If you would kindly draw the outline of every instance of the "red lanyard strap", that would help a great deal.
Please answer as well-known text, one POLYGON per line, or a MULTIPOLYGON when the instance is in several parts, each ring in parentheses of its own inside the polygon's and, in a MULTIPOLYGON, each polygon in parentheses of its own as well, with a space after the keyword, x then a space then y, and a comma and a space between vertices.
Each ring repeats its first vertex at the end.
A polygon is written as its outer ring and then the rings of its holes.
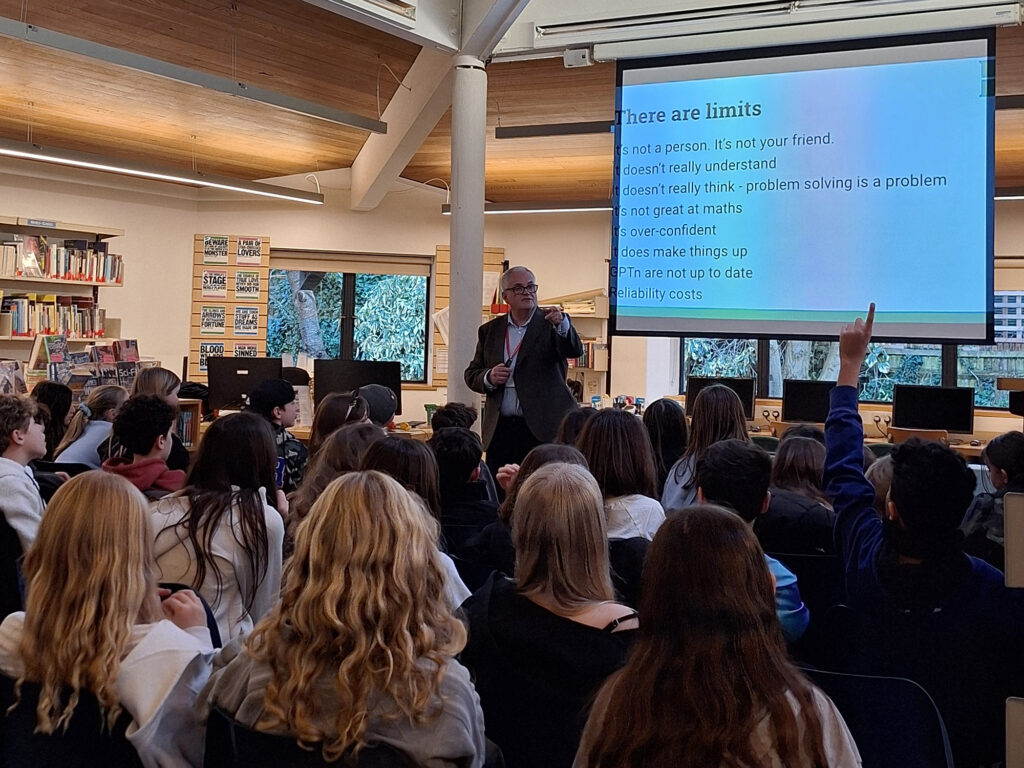
POLYGON ((505 360, 506 365, 509 365, 518 352, 525 338, 525 333, 516 345, 515 349, 510 351, 509 346, 509 334, 506 328, 505 346, 504 346, 506 355, 505 360))

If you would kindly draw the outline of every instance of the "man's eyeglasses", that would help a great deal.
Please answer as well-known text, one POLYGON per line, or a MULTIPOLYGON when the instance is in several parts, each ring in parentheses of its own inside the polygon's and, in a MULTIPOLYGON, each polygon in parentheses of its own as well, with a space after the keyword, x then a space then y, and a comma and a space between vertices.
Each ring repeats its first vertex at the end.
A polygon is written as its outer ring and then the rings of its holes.
POLYGON ((506 289, 506 291, 510 291, 515 295, 519 296, 525 293, 531 294, 536 294, 538 290, 538 285, 535 283, 530 283, 526 285, 521 285, 517 284, 506 289))

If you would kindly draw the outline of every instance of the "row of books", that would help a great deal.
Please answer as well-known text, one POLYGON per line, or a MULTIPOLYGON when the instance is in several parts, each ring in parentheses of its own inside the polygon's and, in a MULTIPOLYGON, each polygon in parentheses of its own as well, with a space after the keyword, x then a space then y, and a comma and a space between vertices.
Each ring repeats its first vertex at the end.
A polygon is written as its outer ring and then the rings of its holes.
POLYGON ((15 336, 32 336, 40 334, 61 334, 75 338, 93 338, 102 337, 105 331, 105 310, 98 308, 92 296, 77 296, 29 293, 5 296, 0 290, 0 312, 11 314, 11 334, 15 336))
POLYGON ((178 415, 176 432, 182 441, 185 448, 191 448, 198 442, 197 425, 195 419, 195 414, 189 410, 182 410, 178 415))
POLYGON ((98 343, 81 352, 70 352, 67 337, 62 334, 48 335, 42 334, 36 336, 27 366, 31 370, 41 370, 54 363, 68 363, 75 365, 94 363, 106 365, 112 365, 118 362, 139 362, 140 358, 137 341, 133 339, 120 339, 105 343, 98 343))
POLYGON ((591 368, 599 370, 606 370, 608 366, 608 347, 606 343, 584 340, 583 345, 584 353, 578 358, 568 359, 568 366, 571 368, 591 368))
POLYGON ((107 252, 107 243, 81 240, 68 240, 48 244, 44 236, 14 236, 14 239, 0 244, 0 277, 36 277, 40 278, 105 282, 118 284, 123 281, 123 261, 122 256, 107 252))

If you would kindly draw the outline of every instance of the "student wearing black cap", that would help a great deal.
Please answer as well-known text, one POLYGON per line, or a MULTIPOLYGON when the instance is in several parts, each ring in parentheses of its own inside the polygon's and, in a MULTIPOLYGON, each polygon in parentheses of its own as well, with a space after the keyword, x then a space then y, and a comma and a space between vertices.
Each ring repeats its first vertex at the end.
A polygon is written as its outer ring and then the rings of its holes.
POLYGON ((308 457, 307 447, 286 429, 293 426, 297 418, 299 409, 294 386, 282 379, 272 379, 261 382, 250 392, 248 409, 260 414, 270 421, 273 428, 278 455, 278 478, 282 489, 286 494, 295 490, 301 481, 308 457))

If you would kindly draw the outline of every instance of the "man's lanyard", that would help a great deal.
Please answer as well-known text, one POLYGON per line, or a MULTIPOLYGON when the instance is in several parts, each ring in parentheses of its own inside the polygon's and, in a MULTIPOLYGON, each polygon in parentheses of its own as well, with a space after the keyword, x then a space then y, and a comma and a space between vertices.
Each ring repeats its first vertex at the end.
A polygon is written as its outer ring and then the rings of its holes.
POLYGON ((506 332, 504 348, 505 352, 505 366, 511 366, 512 362, 522 345, 523 341, 525 338, 525 330, 523 335, 520 339, 515 348, 510 351, 508 326, 506 328, 506 332))

